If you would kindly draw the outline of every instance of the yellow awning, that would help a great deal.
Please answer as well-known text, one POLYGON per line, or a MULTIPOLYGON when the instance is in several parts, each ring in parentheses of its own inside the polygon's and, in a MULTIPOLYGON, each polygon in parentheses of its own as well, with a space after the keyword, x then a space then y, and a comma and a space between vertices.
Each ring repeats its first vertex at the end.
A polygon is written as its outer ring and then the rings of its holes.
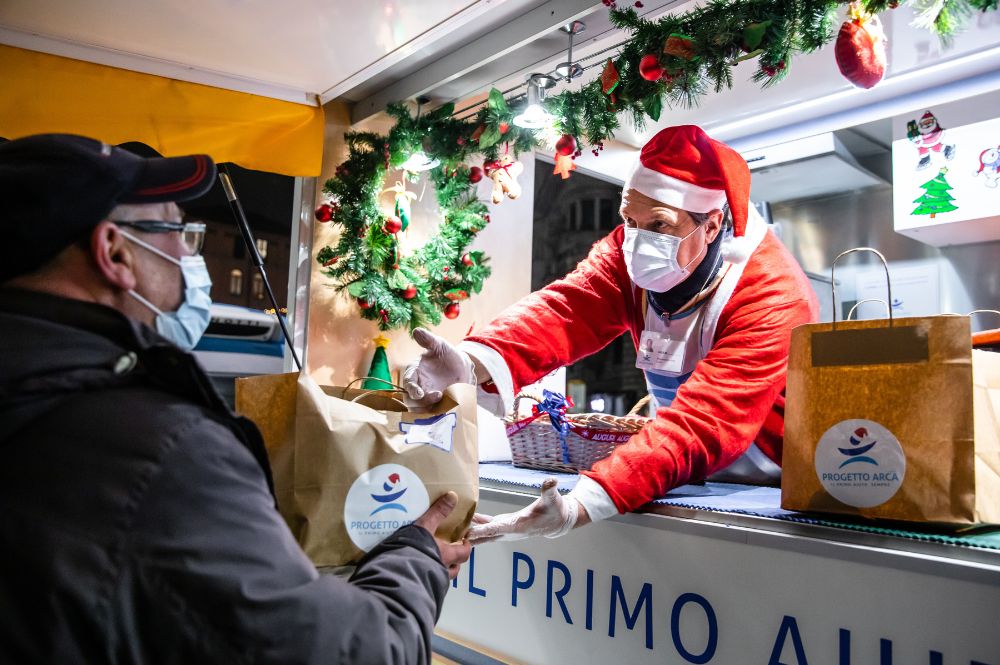
POLYGON ((80 134, 114 144, 130 141, 144 142, 166 156, 199 153, 209 154, 218 162, 234 162, 246 168, 295 176, 319 176, 321 168, 325 119, 322 108, 256 96, 12 47, 0 45, 0 136, 11 139, 33 134, 54 132, 80 134))

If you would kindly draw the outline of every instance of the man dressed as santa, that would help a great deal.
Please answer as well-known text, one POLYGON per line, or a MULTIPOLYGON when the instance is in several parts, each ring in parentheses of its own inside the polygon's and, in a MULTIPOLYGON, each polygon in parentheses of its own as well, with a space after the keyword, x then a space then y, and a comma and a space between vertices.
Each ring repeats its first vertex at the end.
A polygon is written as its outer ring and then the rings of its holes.
POLYGON ((625 223, 600 240, 572 273, 513 304, 480 332, 455 346, 421 328, 413 336, 427 350, 404 371, 403 384, 414 401, 433 404, 450 383, 478 383, 480 403, 499 415, 510 411, 517 391, 553 370, 597 351, 628 330, 637 348, 654 349, 638 359, 657 407, 655 420, 583 475, 572 492, 564 498, 555 491, 555 481, 546 481, 540 499, 519 512, 489 518, 478 516, 468 536, 473 543, 539 536, 557 537, 577 526, 636 509, 677 486, 707 478, 769 483, 778 478, 783 434, 784 390, 791 329, 817 319, 818 304, 803 272, 749 203, 750 171, 740 154, 691 125, 663 129, 642 149, 639 162, 625 183, 621 213, 625 223))

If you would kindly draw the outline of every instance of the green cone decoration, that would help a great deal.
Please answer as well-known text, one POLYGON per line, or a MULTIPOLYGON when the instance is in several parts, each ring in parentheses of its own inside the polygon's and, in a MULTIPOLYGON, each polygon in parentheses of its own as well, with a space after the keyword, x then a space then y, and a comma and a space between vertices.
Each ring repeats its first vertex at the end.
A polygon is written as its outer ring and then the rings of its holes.
POLYGON ((370 367, 366 375, 368 377, 362 384, 362 388, 366 390, 394 390, 386 350, 389 340, 380 334, 379 337, 375 338, 376 347, 370 367))

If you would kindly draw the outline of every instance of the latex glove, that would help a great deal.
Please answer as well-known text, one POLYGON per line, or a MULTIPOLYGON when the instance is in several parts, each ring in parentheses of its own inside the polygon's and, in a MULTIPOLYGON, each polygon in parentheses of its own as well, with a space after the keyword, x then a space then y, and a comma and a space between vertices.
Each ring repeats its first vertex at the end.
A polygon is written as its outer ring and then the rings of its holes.
POLYGON ((519 540, 537 536, 556 538, 568 532, 576 525, 580 509, 578 501, 572 497, 563 498, 556 489, 557 481, 553 479, 548 479, 543 483, 540 497, 533 503, 517 512, 498 515, 494 517, 476 514, 473 519, 474 523, 466 537, 473 546, 497 540, 506 541, 519 540))
POLYGON ((406 368, 402 376, 402 386, 407 392, 411 400, 418 406, 428 406, 439 402, 445 389, 456 383, 476 384, 475 368, 471 358, 444 339, 423 328, 416 328, 411 336, 425 350, 417 361, 406 368))

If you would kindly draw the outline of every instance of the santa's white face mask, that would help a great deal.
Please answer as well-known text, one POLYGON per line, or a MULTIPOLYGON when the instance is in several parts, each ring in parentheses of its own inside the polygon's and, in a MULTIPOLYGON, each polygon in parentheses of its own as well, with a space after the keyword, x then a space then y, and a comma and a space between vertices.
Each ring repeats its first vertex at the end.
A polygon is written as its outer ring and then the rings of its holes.
POLYGON ((633 227, 626 227, 622 248, 628 272, 633 282, 641 288, 658 293, 666 292, 686 279, 690 275, 689 266, 696 260, 697 256, 685 266, 680 266, 677 259, 680 244, 705 225, 698 225, 687 236, 681 237, 644 230, 633 227))
POLYGON ((126 232, 122 232, 127 238, 164 259, 180 267, 184 284, 184 298, 178 310, 171 312, 164 312, 134 290, 127 292, 134 298, 156 314, 155 326, 158 333, 184 350, 192 350, 207 328, 210 321, 210 312, 211 302, 210 291, 212 283, 203 257, 199 255, 185 256, 179 260, 126 232))

